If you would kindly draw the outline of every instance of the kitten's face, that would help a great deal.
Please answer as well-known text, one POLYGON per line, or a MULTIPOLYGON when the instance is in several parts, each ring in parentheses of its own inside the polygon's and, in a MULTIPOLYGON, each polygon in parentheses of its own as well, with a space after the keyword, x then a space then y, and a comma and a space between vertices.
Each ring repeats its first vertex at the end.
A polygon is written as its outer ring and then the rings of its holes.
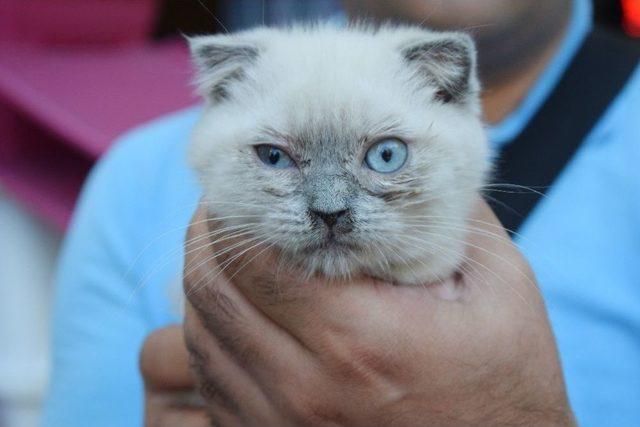
POLYGON ((324 28, 309 30, 260 30, 233 36, 192 39, 192 48, 200 69, 200 83, 210 102, 194 134, 191 158, 199 174, 212 215, 223 219, 230 232, 247 241, 239 249, 278 249, 286 262, 312 274, 318 272, 332 277, 364 273, 405 283, 424 282, 450 272, 460 260, 465 219, 487 168, 486 140, 478 115, 477 84, 475 79, 473 47, 467 38, 456 34, 438 35, 418 29, 346 30, 324 28))

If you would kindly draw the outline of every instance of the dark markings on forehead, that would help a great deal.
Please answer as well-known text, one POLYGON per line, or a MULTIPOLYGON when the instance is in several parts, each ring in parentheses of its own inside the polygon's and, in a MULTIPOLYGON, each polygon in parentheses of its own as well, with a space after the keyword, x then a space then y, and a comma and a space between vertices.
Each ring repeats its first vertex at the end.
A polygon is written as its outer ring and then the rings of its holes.
POLYGON ((267 126, 260 129, 259 133, 267 137, 278 141, 285 142, 291 145, 295 143, 295 139, 290 135, 267 126))
MULTIPOLYGON (((261 128, 260 135, 269 139, 284 143, 289 147, 300 168, 304 168, 330 161, 334 165, 347 165, 354 156, 359 154, 362 143, 355 132, 337 124, 319 122, 300 125, 289 132, 283 132, 270 127, 261 128)), ((323 165, 329 166, 328 162, 323 165)))
POLYGON ((310 123, 306 126, 302 125, 296 133, 296 141, 299 148, 310 154, 316 154, 337 153, 343 156, 350 154, 356 149, 359 144, 359 138, 355 131, 339 122, 332 122, 328 120, 315 123, 310 123))
POLYGON ((319 120, 311 120, 305 123, 296 123, 291 129, 279 130, 269 126, 265 126, 260 129, 259 134, 290 144, 295 147, 303 145, 309 146, 328 141, 341 141, 356 146, 360 146, 371 140, 385 136, 403 138, 407 132, 402 130, 400 118, 388 116, 371 124, 366 123, 354 126, 353 121, 345 113, 344 117, 340 116, 329 117, 319 120))

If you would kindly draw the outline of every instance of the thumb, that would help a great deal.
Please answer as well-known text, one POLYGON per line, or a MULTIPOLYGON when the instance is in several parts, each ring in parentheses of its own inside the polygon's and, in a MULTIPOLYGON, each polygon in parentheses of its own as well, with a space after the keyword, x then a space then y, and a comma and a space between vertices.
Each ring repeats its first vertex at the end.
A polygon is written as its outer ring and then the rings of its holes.
POLYGON ((140 369, 146 388, 159 391, 181 391, 194 389, 196 385, 196 380, 190 369, 189 354, 185 344, 182 326, 175 325, 154 331, 148 336, 144 342, 140 356, 140 369))

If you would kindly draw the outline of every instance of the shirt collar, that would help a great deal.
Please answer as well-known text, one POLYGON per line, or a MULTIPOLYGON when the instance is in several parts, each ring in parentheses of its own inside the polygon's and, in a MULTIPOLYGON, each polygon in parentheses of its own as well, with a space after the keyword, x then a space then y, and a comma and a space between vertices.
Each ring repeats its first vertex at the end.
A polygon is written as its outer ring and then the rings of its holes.
POLYGON ((489 138, 494 148, 499 148, 516 138, 523 130, 544 103, 560 80, 563 74, 576 54, 592 27, 592 7, 591 0, 574 0, 571 18, 567 32, 557 52, 525 98, 515 110, 499 123, 488 127, 489 138))

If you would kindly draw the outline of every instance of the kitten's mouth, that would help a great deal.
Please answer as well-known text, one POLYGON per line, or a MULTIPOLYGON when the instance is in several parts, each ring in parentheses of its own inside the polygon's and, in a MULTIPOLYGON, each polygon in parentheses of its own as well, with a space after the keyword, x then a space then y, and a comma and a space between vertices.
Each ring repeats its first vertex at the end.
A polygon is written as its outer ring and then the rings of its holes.
POLYGON ((329 231, 323 239, 305 248, 305 252, 310 253, 315 253, 324 251, 335 252, 352 252, 360 250, 360 245, 346 239, 340 235, 329 231))

